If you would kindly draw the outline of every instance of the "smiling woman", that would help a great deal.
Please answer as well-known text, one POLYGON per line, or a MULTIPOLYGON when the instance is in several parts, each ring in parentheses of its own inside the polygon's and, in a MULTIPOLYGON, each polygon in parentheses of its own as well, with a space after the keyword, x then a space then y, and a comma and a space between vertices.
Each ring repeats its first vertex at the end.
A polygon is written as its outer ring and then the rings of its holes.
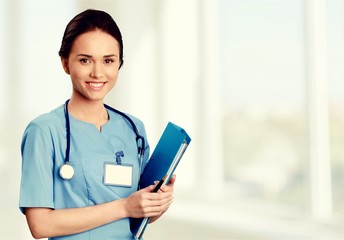
POLYGON ((135 117, 109 108, 104 103, 104 98, 115 86, 120 68, 123 62, 123 46, 121 33, 111 16, 103 11, 95 10, 87 10, 74 17, 66 28, 59 53, 64 71, 70 76, 73 90, 70 100, 48 113, 41 115, 30 122, 25 131, 22 142, 22 174, 19 205, 21 210, 26 216, 29 227, 34 238, 65 239, 133 239, 129 218, 151 217, 152 223, 166 212, 172 202, 175 177, 171 179, 170 183, 161 187, 159 192, 153 193, 154 185, 137 191, 140 172, 147 164, 149 153, 145 128, 142 122, 135 117), (103 177, 109 173, 104 166, 109 164, 118 165, 114 161, 117 152, 122 152, 122 163, 131 169, 109 184, 103 181, 103 177), (124 186, 116 183, 121 181, 120 177, 132 179, 130 186, 124 186))

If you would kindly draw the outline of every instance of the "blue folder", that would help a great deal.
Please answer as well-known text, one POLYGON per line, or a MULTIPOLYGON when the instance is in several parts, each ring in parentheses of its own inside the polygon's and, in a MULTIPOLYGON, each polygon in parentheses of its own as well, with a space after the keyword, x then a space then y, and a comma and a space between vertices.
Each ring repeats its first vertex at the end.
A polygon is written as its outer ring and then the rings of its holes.
MULTIPOLYGON (((184 153, 190 143, 191 139, 184 129, 170 122, 169 122, 166 127, 155 148, 140 178, 139 187, 141 189, 154 184, 155 181, 160 181, 160 184, 165 184, 167 185, 184 153)), ((130 227, 133 234, 136 239, 141 239, 149 221, 151 219, 147 217, 148 218, 130 218, 130 227)), ((155 192, 159 190, 159 188, 154 189, 155 192)))

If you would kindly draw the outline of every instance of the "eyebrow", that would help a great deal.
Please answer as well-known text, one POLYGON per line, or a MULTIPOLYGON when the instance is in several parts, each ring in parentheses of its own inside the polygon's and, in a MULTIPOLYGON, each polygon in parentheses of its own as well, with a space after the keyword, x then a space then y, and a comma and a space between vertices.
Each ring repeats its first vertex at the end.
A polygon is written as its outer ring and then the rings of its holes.
MULTIPOLYGON (((77 57, 82 57, 93 58, 93 56, 88 54, 77 54, 77 57)), ((104 55, 103 58, 115 57, 119 57, 115 54, 107 54, 109 55, 104 55)))

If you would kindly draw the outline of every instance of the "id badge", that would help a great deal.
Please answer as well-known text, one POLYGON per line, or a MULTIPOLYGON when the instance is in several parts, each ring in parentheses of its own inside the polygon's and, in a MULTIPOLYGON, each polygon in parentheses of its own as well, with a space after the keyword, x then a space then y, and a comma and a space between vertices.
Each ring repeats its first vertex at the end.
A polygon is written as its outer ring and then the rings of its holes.
POLYGON ((105 163, 104 164, 104 172, 103 183, 106 185, 116 186, 125 187, 132 187, 133 175, 133 166, 128 164, 118 164, 107 162, 105 163))

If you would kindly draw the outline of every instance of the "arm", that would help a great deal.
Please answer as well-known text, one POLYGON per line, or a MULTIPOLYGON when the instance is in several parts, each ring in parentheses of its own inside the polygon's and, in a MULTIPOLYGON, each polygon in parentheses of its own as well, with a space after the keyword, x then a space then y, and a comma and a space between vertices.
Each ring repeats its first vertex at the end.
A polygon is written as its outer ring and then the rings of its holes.
POLYGON ((127 217, 153 217, 162 214, 172 202, 172 192, 167 192, 151 193, 155 186, 150 186, 146 188, 134 193, 127 198, 87 207, 55 210, 47 208, 26 208, 25 212, 28 224, 33 237, 36 238, 41 238, 68 235, 83 232, 108 223, 127 217))
POLYGON ((26 208, 25 211, 26 218, 32 235, 35 239, 42 238, 67 235, 82 232, 124 217, 125 213, 123 207, 123 201, 121 200, 111 202, 93 206, 81 208, 55 210, 47 208, 26 208))

